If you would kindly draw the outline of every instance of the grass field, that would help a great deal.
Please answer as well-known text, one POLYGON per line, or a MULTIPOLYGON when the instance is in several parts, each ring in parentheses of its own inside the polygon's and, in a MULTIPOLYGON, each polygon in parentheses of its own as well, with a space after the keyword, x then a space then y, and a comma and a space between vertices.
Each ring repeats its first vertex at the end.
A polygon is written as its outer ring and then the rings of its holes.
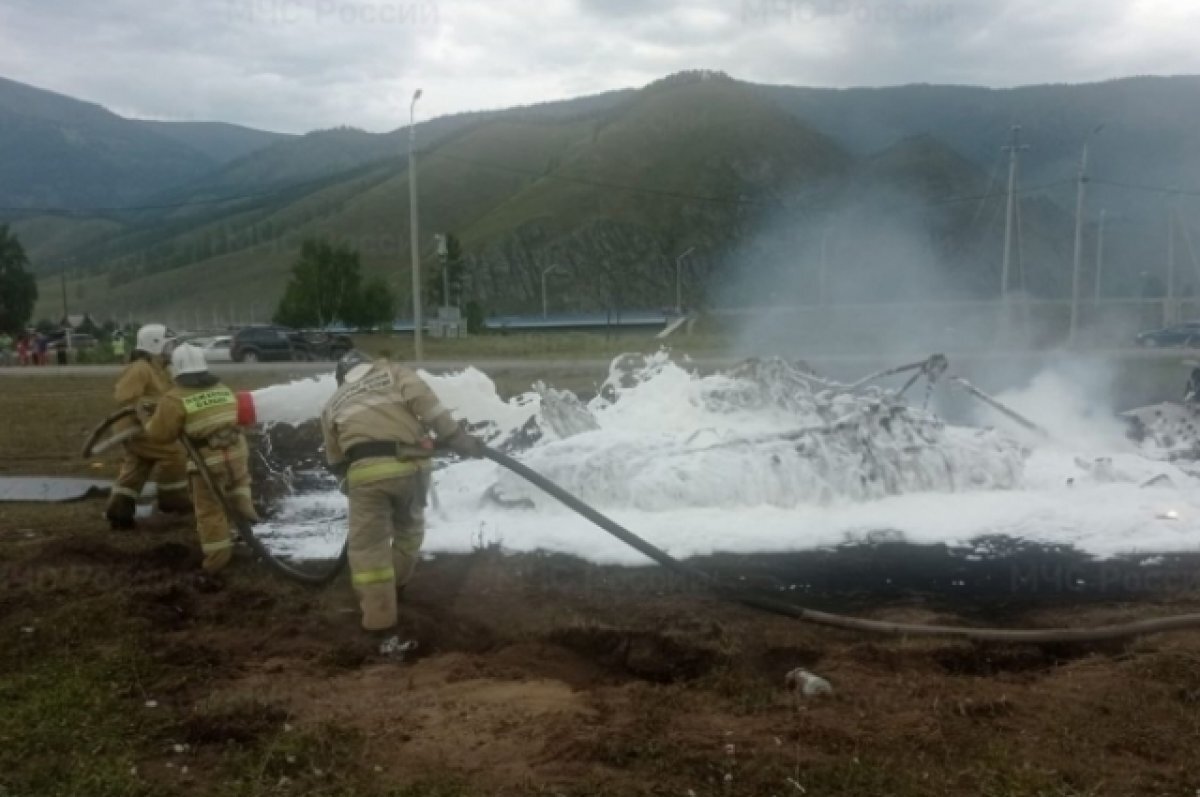
MULTIPOLYGON (((426 561, 406 595, 401 631, 420 643, 416 656, 404 664, 381 657, 357 631, 350 587, 344 580, 318 592, 284 582, 258 564, 241 558, 221 585, 195 579, 196 545, 190 523, 155 519, 133 533, 109 533, 96 502, 0 505, 0 796, 116 797, 301 794, 328 797, 464 797, 468 795, 651 795, 1004 796, 1194 795, 1200 784, 1195 762, 1200 738, 1200 635, 1149 638, 1120 646, 1038 648, 868 637, 825 630, 719 603, 650 569, 603 568, 556 556, 505 556, 493 549, 426 561), (810 668, 834 682, 833 699, 802 702, 784 688, 784 674, 797 665, 810 668)), ((76 454, 85 431, 108 410, 109 379, 44 377, 0 382, 0 465, 8 472, 112 473, 112 457, 95 469, 76 454)), ((1071 591, 986 603, 955 592, 872 597, 870 593, 809 595, 821 605, 901 621, 1043 626, 1116 622, 1153 615, 1200 611, 1200 594, 1165 593, 1082 604, 1071 591)), ((235 380, 237 388, 258 387, 258 377, 235 380)))

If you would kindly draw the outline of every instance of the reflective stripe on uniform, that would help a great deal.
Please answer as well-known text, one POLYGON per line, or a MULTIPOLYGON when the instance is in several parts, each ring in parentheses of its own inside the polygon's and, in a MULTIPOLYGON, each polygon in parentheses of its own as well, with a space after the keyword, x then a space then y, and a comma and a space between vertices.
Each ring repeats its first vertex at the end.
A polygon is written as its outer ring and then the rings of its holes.
POLYGON ((386 460, 377 462, 351 465, 348 476, 348 482, 351 487, 371 482, 385 479, 411 475, 418 471, 418 467, 414 462, 398 460, 386 460))
POLYGON ((202 551, 206 554, 214 553, 234 547, 232 539, 226 539, 221 541, 215 542, 203 543, 201 546, 202 551))
POLYGON ((179 481, 181 482, 162 483, 158 484, 158 490, 161 492, 166 492, 183 490, 188 487, 188 481, 179 481))
POLYGON ((249 486, 244 486, 231 489, 227 491, 227 495, 251 497, 251 490, 249 486))
POLYGON ((243 460, 245 458, 236 454, 228 457, 221 455, 205 457, 204 460, 205 465, 211 469, 216 468, 221 468, 233 461, 243 460))
POLYGON ((139 496, 139 492, 131 489, 115 485, 111 489, 112 493, 118 495, 125 496, 136 500, 139 496))
POLYGON ((395 570, 391 567, 362 571, 354 573, 352 577, 352 582, 354 586, 365 586, 393 581, 395 577, 395 570))

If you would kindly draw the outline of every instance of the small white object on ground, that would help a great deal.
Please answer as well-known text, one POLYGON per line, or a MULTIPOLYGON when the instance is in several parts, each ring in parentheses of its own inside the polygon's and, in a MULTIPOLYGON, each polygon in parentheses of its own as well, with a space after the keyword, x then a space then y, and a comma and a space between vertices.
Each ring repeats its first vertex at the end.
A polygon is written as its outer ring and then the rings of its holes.
POLYGON ((401 641, 398 636, 392 636, 380 644, 379 651, 381 655, 396 659, 402 661, 407 653, 417 649, 418 645, 417 640, 409 640, 401 641))
POLYGON ((828 681, 802 668, 796 668, 789 672, 784 680, 791 691, 798 692, 806 697, 810 697, 833 694, 832 686, 828 681))

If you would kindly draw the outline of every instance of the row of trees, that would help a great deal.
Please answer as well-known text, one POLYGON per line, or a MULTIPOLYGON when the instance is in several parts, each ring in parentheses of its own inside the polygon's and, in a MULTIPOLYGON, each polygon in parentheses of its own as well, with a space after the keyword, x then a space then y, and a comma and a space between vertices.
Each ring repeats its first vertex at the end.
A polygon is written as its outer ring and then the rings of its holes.
MULTIPOLYGON (((321 327, 337 322, 360 328, 371 328, 391 324, 395 314, 397 298, 381 277, 362 278, 359 254, 347 246, 333 245, 325 241, 311 239, 303 242, 299 258, 293 266, 285 292, 274 316, 275 323, 296 327, 321 327)), ((453 234, 448 234, 436 268, 425 276, 423 298, 427 306, 451 305, 463 307, 469 331, 480 332, 483 325, 483 311, 477 302, 467 302, 464 307, 465 270, 460 243, 453 234)))
POLYGON ((361 328, 369 328, 392 323, 396 301, 392 291, 382 278, 376 276, 363 281, 359 254, 346 246, 336 246, 324 241, 310 239, 303 242, 299 259, 295 263, 283 297, 274 316, 275 323, 296 327, 321 327, 337 322, 361 328))
POLYGON ((11 233, 7 225, 0 225, 0 332, 20 335, 26 328, 31 318, 38 295, 36 280, 28 269, 29 261, 21 244, 15 234, 11 233))

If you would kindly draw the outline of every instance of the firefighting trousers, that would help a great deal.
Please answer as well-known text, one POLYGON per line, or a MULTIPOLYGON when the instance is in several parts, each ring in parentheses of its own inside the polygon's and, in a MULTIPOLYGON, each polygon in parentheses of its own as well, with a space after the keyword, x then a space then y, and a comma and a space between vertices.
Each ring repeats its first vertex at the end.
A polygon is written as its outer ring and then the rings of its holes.
POLYGON ((188 496, 187 460, 184 450, 178 445, 156 445, 134 440, 127 442, 124 447, 124 455, 119 473, 113 484, 105 514, 112 521, 132 523, 137 501, 145 484, 153 473, 158 487, 157 505, 162 512, 187 513, 192 509, 188 496))
MULTIPOLYGON (((203 555, 203 569, 208 572, 214 572, 226 566, 232 558, 233 539, 230 529, 236 519, 227 517, 218 496, 214 495, 198 472, 192 472, 191 485, 198 534, 203 555)), ((200 453, 216 486, 223 494, 232 511, 253 522, 258 520, 252 501, 250 476, 247 468, 245 443, 241 440, 240 445, 222 450, 200 449, 200 453)))
POLYGON ((362 627, 370 632, 390 629, 398 621, 397 588, 407 584, 415 568, 424 536, 424 512, 428 475, 423 472, 350 486, 348 494, 350 507, 348 555, 352 581, 362 611, 362 627))

